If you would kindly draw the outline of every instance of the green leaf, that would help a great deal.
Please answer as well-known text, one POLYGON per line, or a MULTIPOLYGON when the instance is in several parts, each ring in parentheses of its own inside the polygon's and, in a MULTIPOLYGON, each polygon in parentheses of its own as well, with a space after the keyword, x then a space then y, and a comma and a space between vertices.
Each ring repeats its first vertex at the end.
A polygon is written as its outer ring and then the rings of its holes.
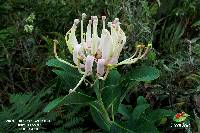
POLYGON ((145 119, 146 118, 143 118, 138 121, 137 122, 136 124, 135 122, 136 127, 136 131, 139 133, 150 133, 148 132, 155 133, 159 133, 158 129, 155 127, 154 123, 150 121, 145 119))
POLYGON ((155 60, 156 58, 156 53, 154 51, 150 51, 147 56, 149 60, 155 60))
POLYGON ((57 69, 51 70, 55 73, 64 81, 67 88, 75 87, 78 82, 79 82, 81 75, 78 71, 78 70, 67 65, 63 63, 56 59, 51 59, 45 64, 52 67, 59 68, 59 70, 57 69))
POLYGON ((158 78, 160 76, 160 72, 157 68, 149 66, 139 66, 141 67, 137 67, 128 74, 128 78, 131 80, 142 81, 151 81, 158 78))
POLYGON ((105 86, 102 92, 102 99, 106 109, 110 111, 114 114, 116 113, 118 108, 121 94, 121 87, 119 85, 120 79, 121 77, 118 71, 116 70, 112 70, 109 74, 105 82, 105 86))
POLYGON ((176 43, 180 38, 181 38, 185 31, 186 25, 182 25, 182 23, 179 23, 177 27, 176 26, 176 31, 174 33, 174 37, 173 38, 176 43))
POLYGON ((54 100, 47 105, 43 111, 44 112, 48 112, 54 109, 59 106, 65 104, 63 105, 79 104, 88 104, 94 101, 96 99, 92 97, 78 92, 74 92, 72 93, 71 93, 65 96, 66 97, 61 97, 54 100))
POLYGON ((94 103, 94 101, 91 105, 90 103, 90 110, 92 117, 95 122, 100 128, 106 130, 104 131, 109 131, 110 129, 110 125, 111 127, 110 122, 111 121, 106 118, 107 113, 106 115, 99 103, 94 103))
POLYGON ((197 26, 200 26, 200 20, 196 21, 196 22, 191 25, 195 27, 197 26))
POLYGON ((144 105, 139 105, 135 107, 132 113, 132 119, 134 120, 138 120, 140 118, 141 114, 145 112, 146 109, 150 107, 150 105, 148 104, 142 104, 144 105))
POLYGON ((146 109, 150 107, 150 106, 144 98, 145 97, 139 96, 137 99, 137 105, 134 109, 132 113, 132 119, 134 120, 138 120, 140 118, 141 114, 145 112, 146 109))
POLYGON ((139 96, 137 99, 137 105, 148 104, 148 103, 144 97, 143 96, 139 96))
POLYGON ((72 73, 61 70, 51 70, 58 75, 62 80, 63 81, 64 81, 65 86, 70 89, 71 88, 75 87, 76 85, 79 81, 81 77, 79 75, 73 74, 72 73))
POLYGON ((160 120, 165 117, 174 116, 175 114, 175 112, 169 110, 161 109, 157 109, 152 111, 147 115, 147 117, 150 121, 155 122, 160 120))
POLYGON ((125 127, 123 127, 123 126, 118 124, 118 123, 113 122, 109 133, 134 133, 134 131, 130 130, 125 127))
MULTIPOLYGON (((128 85, 126 89, 127 90, 122 91, 123 94, 121 95, 120 100, 120 104, 128 94, 131 90, 132 91, 138 86, 139 82, 137 81, 131 81, 127 82, 128 84, 128 85)), ((125 79, 124 82, 126 82, 125 79)))
POLYGON ((6 39, 7 38, 9 37, 7 36, 13 35, 11 34, 16 33, 16 28, 14 27, 6 27, 8 28, 1 29, 0 32, 0 40, 2 41, 6 39))
POLYGON ((70 73, 77 73, 78 75, 78 72, 76 68, 73 68, 68 65, 63 63, 56 59, 51 59, 47 61, 46 65, 53 67, 60 68, 70 73))
POLYGON ((101 98, 101 94, 99 86, 99 82, 101 82, 97 79, 98 80, 95 80, 93 87, 92 87, 97 97, 97 99, 100 99, 101 98))
POLYGON ((43 112, 48 112, 52 110, 58 106, 59 106, 62 101, 63 98, 61 97, 56 99, 55 99, 51 102, 44 108, 43 112))
POLYGON ((119 113, 128 118, 129 118, 129 117, 131 113, 131 111, 125 106, 127 105, 121 104, 120 104, 118 109, 118 113, 119 113))
POLYGON ((120 74, 117 70, 113 69, 115 70, 111 70, 108 75, 108 77, 107 77, 105 82, 105 86, 110 86, 114 85, 119 84, 119 83, 121 76, 120 74))

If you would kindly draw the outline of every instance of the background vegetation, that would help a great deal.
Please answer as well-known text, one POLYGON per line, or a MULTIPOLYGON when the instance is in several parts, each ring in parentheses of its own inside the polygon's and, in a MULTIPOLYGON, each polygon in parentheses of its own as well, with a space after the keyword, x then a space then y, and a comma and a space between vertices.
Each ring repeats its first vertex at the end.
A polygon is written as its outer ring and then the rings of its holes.
MULTIPOLYGON (((150 132, 200 132, 200 14, 200 0, 194 0, 108 0, 6 0, 0 0, 0 96, 0 132, 4 133, 9 132, 20 132, 17 123, 6 123, 5 121, 9 119, 13 119, 17 121, 22 119, 41 120, 45 119, 52 121, 49 123, 43 123, 40 127, 40 132, 53 132, 57 133, 67 132, 71 133, 84 132, 92 133, 101 132, 105 132, 103 127, 96 120, 91 119, 90 108, 83 106, 61 106, 48 113, 44 113, 43 110, 48 103, 57 97, 66 95, 69 89, 76 85, 80 78, 78 72, 59 64, 55 65, 53 59, 53 39, 56 39, 61 43, 59 53, 64 59, 71 60, 71 56, 65 46, 64 36, 71 26, 75 18, 79 18, 84 11, 88 16, 95 15, 101 16, 106 15, 110 21, 117 17, 121 20, 122 26, 128 38, 120 58, 122 60, 128 57, 132 54, 137 43, 142 43, 146 44, 152 41, 154 49, 148 54, 148 58, 136 64, 118 68, 118 72, 114 72, 115 76, 111 75, 106 84, 109 86, 113 84, 113 81, 108 81, 116 77, 120 73, 121 77, 126 76, 130 71, 137 74, 138 66, 150 66, 158 68, 160 72, 159 78, 153 81, 139 80, 136 83, 129 80, 119 80, 119 86, 126 95, 116 111, 117 122, 125 127, 138 133, 150 132), (173 125, 173 114, 183 111, 190 115, 188 121, 192 126, 189 128, 175 128, 170 126, 173 125), (51 68, 59 66, 64 70, 62 74, 51 68), (32 14, 32 18, 28 17, 32 14), (31 28, 26 26, 33 26, 31 28)), ((79 89, 89 94, 93 95, 93 90, 83 84, 79 89)), ((111 132, 126 132, 116 126, 111 127, 111 132)))

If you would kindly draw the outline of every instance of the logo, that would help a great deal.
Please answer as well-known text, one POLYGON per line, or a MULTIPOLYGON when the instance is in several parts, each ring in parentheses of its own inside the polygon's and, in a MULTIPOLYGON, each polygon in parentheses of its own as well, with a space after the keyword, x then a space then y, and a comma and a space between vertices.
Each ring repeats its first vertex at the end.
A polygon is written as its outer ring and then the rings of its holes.
POLYGON ((178 113, 174 116, 173 121, 178 122, 176 123, 184 122, 187 118, 189 115, 187 113, 183 112, 179 113, 178 113))
POLYGON ((191 115, 186 114, 188 113, 182 112, 181 113, 177 113, 174 117, 173 120, 175 123, 174 122, 172 126, 171 124, 171 127, 178 128, 182 128, 189 129, 191 125, 190 126, 190 122, 187 118, 191 115))

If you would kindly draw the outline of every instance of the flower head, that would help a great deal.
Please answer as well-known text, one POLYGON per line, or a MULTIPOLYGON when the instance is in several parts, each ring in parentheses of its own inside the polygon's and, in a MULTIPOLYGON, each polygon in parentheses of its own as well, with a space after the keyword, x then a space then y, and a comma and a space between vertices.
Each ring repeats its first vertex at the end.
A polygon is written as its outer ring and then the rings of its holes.
MULTIPOLYGON (((146 47, 143 45, 139 45, 136 47, 136 51, 133 56, 123 61, 118 63, 118 60, 123 47, 125 45, 126 41, 126 36, 123 30, 121 29, 120 24, 121 24, 118 18, 115 18, 113 22, 108 22, 108 25, 109 29, 106 29, 106 16, 102 16, 103 30, 102 28, 101 33, 99 37, 97 30, 98 24, 98 17, 96 16, 91 16, 91 18, 88 23, 87 28, 87 30, 84 34, 83 27, 84 27, 83 22, 86 17, 85 13, 82 14, 81 25, 81 40, 80 44, 77 40, 76 35, 75 33, 77 29, 77 25, 79 24, 79 19, 75 19, 72 27, 66 34, 65 38, 68 48, 70 52, 73 56, 73 59, 75 66, 61 59, 57 56, 56 49, 56 44, 58 43, 54 43, 54 49, 55 57, 62 62, 74 67, 78 68, 79 72, 82 74, 84 78, 95 73, 98 78, 101 79, 105 80, 110 70, 111 69, 120 65, 127 64, 132 64, 143 58, 147 53, 151 46, 151 44, 150 44, 146 47)), ((72 90, 69 91, 72 92, 79 86, 77 86, 72 90)), ((83 79, 81 79, 82 83, 83 79)))

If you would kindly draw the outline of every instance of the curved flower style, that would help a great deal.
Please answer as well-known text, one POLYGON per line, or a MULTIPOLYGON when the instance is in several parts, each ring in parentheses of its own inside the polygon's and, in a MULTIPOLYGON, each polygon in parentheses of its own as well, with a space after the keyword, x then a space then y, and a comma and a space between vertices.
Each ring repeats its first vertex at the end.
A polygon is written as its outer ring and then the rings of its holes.
POLYGON ((54 49, 55 57, 60 61, 75 68, 78 68, 79 72, 84 75, 74 89, 70 89, 70 93, 75 91, 77 88, 85 78, 87 76, 91 75, 95 72, 96 72, 96 76, 100 79, 105 80, 108 74, 111 69, 120 65, 127 64, 132 64, 143 58, 148 52, 151 47, 151 43, 146 47, 143 45, 138 45, 134 54, 134 55, 127 59, 123 61, 118 63, 118 59, 122 50, 123 47, 126 41, 126 37, 125 34, 121 28, 120 25, 119 19, 117 18, 112 22, 108 22, 108 26, 110 29, 110 31, 106 29, 105 20, 106 20, 106 16, 102 16, 103 27, 100 38, 97 32, 98 20, 97 16, 92 16, 87 26, 87 30, 85 34, 83 31, 83 22, 86 17, 85 13, 82 14, 81 25, 81 41, 82 42, 78 43, 75 33, 80 19, 75 19, 72 27, 66 34, 65 39, 69 50, 72 55, 73 53, 73 60, 75 64, 75 65, 70 64, 70 63, 63 60, 57 56, 56 49, 56 45, 59 42, 55 41, 54 42, 54 49), (96 66, 96 68, 93 67, 96 66))

